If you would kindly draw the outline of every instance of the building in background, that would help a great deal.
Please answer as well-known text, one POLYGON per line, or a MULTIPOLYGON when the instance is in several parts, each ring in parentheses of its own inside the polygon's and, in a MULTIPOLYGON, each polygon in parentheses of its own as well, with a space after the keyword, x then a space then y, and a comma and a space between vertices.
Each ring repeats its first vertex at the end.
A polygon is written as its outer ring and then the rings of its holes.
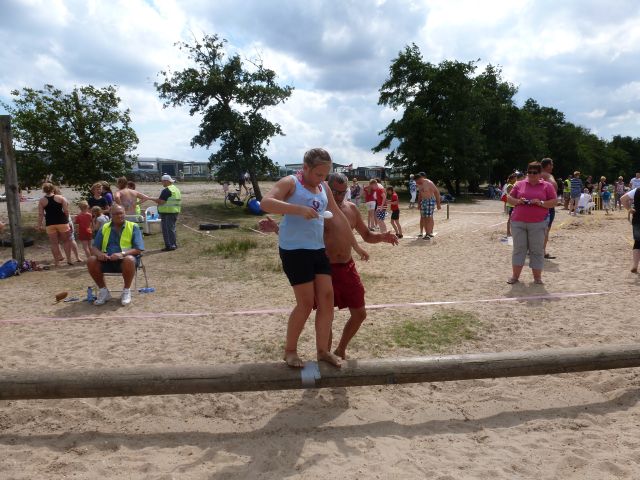
MULTIPOLYGON (((332 165, 332 172, 337 173, 343 173, 350 179, 356 177, 360 180, 368 180, 374 178, 379 178, 382 180, 386 180, 392 172, 392 169, 382 166, 353 167, 353 164, 346 165, 333 162, 332 165)), ((284 167, 280 166, 279 169, 280 177, 293 174, 299 170, 301 170, 303 165, 302 163, 293 163, 291 164, 285 164, 284 167)))
POLYGON ((138 181, 158 181, 162 175, 167 174, 179 180, 190 179, 212 179, 212 172, 207 161, 200 162, 176 160, 157 157, 139 157, 132 162, 131 175, 138 181))

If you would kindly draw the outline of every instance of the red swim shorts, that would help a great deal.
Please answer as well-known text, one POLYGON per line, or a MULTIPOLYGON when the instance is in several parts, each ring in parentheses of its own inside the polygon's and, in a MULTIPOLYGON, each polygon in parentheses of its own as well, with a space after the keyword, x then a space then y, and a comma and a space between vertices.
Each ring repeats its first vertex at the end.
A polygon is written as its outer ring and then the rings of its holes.
POLYGON ((359 275, 356 269, 355 263, 352 258, 348 263, 331 263, 331 275, 334 293, 334 305, 340 309, 347 308, 361 308, 365 306, 365 291, 359 275))

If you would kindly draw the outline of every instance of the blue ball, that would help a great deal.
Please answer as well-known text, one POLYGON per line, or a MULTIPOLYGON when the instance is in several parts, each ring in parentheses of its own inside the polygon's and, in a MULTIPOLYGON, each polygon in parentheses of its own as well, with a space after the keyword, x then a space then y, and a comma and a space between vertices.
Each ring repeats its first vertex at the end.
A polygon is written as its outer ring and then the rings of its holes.
POLYGON ((260 202, 256 199, 254 198, 249 201, 247 206, 249 210, 252 214, 259 215, 263 213, 260 207, 260 202))

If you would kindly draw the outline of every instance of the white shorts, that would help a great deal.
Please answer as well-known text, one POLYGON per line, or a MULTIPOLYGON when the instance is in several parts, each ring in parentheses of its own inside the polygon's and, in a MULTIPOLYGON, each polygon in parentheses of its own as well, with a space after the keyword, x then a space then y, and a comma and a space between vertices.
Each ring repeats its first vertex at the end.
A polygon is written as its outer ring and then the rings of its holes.
POLYGON ((366 203, 368 210, 375 210, 376 206, 376 202, 374 201, 368 201, 366 203))

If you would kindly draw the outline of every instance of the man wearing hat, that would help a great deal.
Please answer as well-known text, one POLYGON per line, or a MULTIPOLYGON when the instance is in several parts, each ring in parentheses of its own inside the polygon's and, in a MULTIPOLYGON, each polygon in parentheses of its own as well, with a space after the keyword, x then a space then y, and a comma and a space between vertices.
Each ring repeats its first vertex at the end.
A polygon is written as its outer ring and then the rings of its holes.
POLYGON ((162 231, 165 247, 161 251, 171 251, 177 249, 176 234, 176 224, 178 215, 181 211, 181 193, 178 188, 174 185, 175 180, 169 175, 165 174, 161 177, 161 181, 164 187, 159 198, 154 200, 158 205, 158 211, 160 215, 162 231))

